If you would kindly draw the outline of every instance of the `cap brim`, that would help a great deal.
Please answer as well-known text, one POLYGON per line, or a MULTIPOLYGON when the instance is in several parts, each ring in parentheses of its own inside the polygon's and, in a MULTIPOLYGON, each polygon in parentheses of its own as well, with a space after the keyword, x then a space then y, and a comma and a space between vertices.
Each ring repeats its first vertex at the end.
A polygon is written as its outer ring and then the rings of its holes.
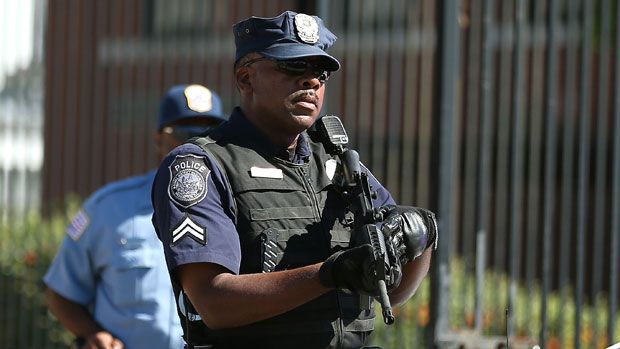
POLYGON ((310 45, 295 43, 285 43, 281 44, 273 45, 263 50, 259 51, 260 54, 269 58, 280 60, 284 60, 309 57, 324 57, 327 64, 327 69, 331 71, 336 71, 340 69, 340 65, 339 61, 318 47, 310 45))
POLYGON ((225 116, 221 115, 208 114, 204 115, 189 114, 185 114, 177 117, 176 118, 165 123, 159 124, 158 129, 162 129, 167 126, 181 120, 192 119, 209 119, 221 122, 224 122, 228 120, 225 116))

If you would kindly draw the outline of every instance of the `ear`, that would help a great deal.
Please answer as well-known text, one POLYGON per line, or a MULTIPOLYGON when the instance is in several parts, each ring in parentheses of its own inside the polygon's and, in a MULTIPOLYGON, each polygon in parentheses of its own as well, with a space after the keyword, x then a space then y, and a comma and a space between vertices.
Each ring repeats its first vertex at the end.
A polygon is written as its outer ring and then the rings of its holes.
POLYGON ((161 133, 158 132, 153 134, 153 142, 157 152, 159 158, 160 157, 161 159, 161 155, 163 151, 163 138, 161 133))
POLYGON ((237 87, 241 93, 247 93, 252 91, 252 85, 250 73, 250 69, 248 69, 244 67, 237 69, 235 73, 235 79, 237 87))
POLYGON ((174 139, 172 135, 167 134, 159 132, 153 135, 153 139, 157 154, 158 158, 158 161, 162 161, 165 156, 180 143, 174 139))

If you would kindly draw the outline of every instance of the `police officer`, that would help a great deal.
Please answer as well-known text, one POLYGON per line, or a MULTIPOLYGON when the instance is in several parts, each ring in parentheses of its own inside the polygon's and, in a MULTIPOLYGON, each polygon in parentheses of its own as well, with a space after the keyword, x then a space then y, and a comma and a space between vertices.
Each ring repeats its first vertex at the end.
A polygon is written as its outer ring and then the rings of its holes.
MULTIPOLYGON (((47 287, 46 297, 49 308, 64 326, 78 338, 76 342, 78 348, 133 348, 166 349, 183 347, 182 332, 176 310, 168 272, 165 266, 161 242, 156 238, 151 221, 152 207, 150 196, 155 170, 146 174, 110 183, 90 196, 67 228, 67 234, 57 255, 44 278, 47 287)), ((179 85, 171 88, 161 103, 159 118, 159 131, 154 135, 160 161, 172 149, 193 135, 202 133, 225 120, 220 99, 214 92, 201 85, 179 85)))
MULTIPOLYGON (((163 244, 188 348, 362 348, 373 328, 374 312, 362 304, 360 295, 377 295, 377 285, 368 279, 367 267, 372 251, 366 243, 350 247, 351 227, 342 198, 331 181, 333 173, 325 165, 334 160, 320 144, 309 138, 306 131, 319 117, 327 81, 331 73, 340 68, 340 63, 325 51, 337 40, 318 17, 287 11, 274 18, 251 17, 234 25, 236 52, 234 76, 240 95, 240 105, 234 109, 229 119, 206 137, 198 138, 173 150, 161 164, 153 186, 154 226, 163 244)), ((428 271, 430 260, 430 249, 437 237, 433 216, 425 210, 396 207, 390 193, 369 173, 369 184, 378 192, 374 204, 386 214, 386 241, 404 264, 402 278, 392 278, 388 283, 391 301, 398 306, 410 298, 428 271)))

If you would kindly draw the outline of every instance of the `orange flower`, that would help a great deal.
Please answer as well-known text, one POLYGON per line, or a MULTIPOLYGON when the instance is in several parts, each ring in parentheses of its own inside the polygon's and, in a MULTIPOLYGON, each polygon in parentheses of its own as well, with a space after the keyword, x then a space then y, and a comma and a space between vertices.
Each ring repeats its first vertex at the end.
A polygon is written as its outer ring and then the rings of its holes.
POLYGON ((584 344, 588 345, 591 343, 594 336, 594 334, 592 328, 588 327, 583 327, 581 333, 581 339, 584 344))
POLYGON ((430 319, 430 310, 428 304, 426 304, 419 307, 418 312, 417 321, 420 326, 425 326, 429 323, 430 319))
POLYGON ((466 325, 470 328, 473 328, 475 324, 475 317, 473 313, 469 312, 465 314, 465 321, 466 325))
POLYGON ((552 349, 559 349, 562 347, 562 343, 561 342, 557 337, 553 336, 549 338, 547 342, 547 348, 552 349))
POLYGON ((36 265, 38 258, 36 252, 31 250, 31 251, 26 252, 23 258, 24 262, 28 267, 32 267, 36 265))

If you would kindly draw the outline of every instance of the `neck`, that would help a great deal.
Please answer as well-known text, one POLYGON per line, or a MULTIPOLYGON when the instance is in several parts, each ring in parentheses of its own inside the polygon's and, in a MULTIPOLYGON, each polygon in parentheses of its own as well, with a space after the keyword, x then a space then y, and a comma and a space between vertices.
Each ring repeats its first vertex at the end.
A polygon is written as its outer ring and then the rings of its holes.
POLYGON ((260 121, 260 115, 242 107, 241 108, 247 120, 254 125, 257 129, 261 131, 266 138, 273 144, 279 148, 291 150, 296 148, 299 135, 299 133, 292 133, 282 128, 279 128, 278 125, 270 125, 260 121))

